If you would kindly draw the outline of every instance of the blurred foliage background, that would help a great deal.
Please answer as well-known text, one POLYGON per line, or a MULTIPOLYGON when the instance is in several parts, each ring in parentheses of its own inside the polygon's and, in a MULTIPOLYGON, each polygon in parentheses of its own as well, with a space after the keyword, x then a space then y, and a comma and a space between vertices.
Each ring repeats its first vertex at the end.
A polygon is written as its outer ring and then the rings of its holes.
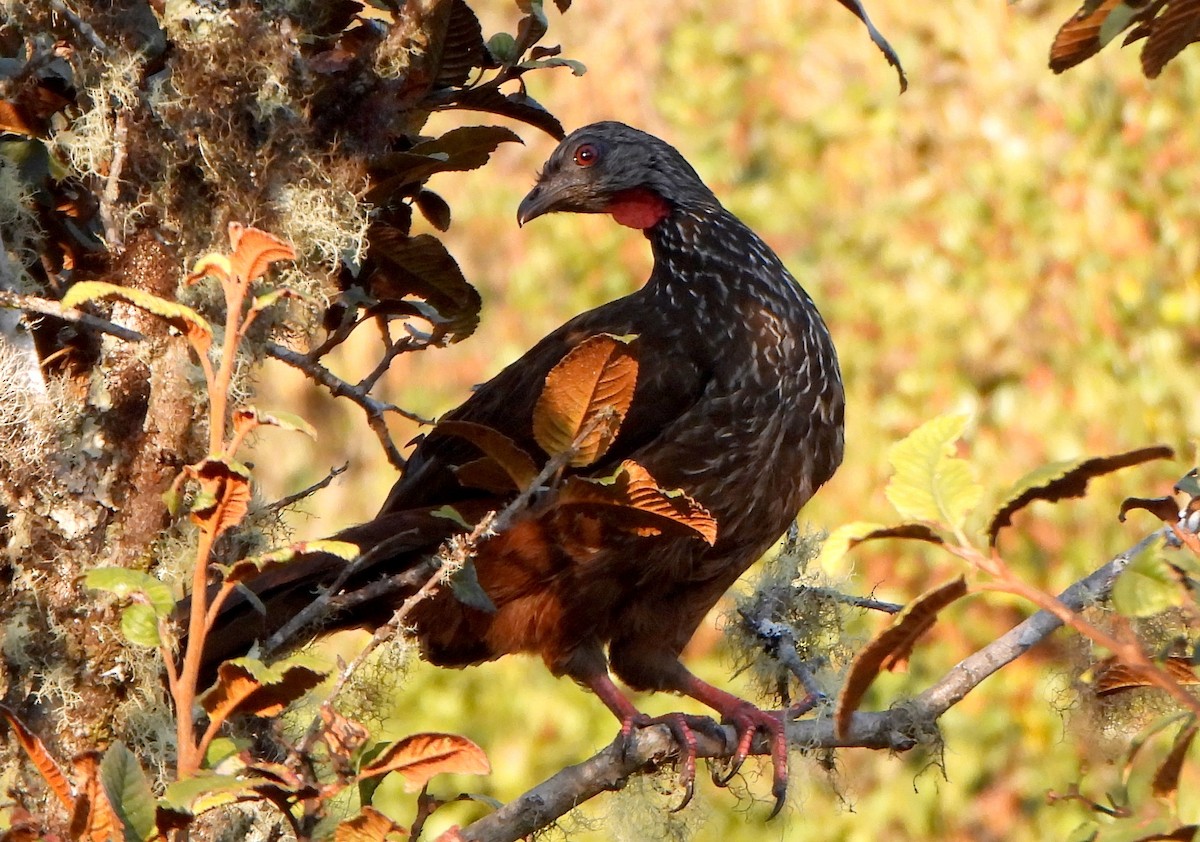
MULTIPOLYGON (((1194 461, 1191 439, 1200 434, 1195 378, 1200 340, 1200 62, 1188 50, 1153 83, 1140 76, 1135 52, 1112 48, 1060 77, 1046 69, 1048 44, 1075 6, 1049 2, 873 3, 868 11, 901 55, 911 83, 906 95, 858 22, 836 3, 813 0, 663 0, 652 5, 579 0, 564 18, 551 11, 550 42, 589 67, 582 79, 565 70, 531 76, 529 90, 570 128, 599 119, 620 119, 673 141, 729 207, 771 242, 819 304, 837 340, 848 391, 847 458, 840 472, 802 514, 802 522, 823 531, 852 520, 892 520, 883 492, 888 446, 934 414, 965 410, 974 418, 965 453, 997 500, 1023 473, 1049 460, 1113 453, 1160 441, 1176 447, 1180 462, 1149 466, 1100 480, 1086 499, 1023 513, 1001 548, 1029 580, 1055 592, 1137 540, 1150 522, 1117 523, 1116 508, 1123 496, 1162 494, 1194 461)), ((696 805, 671 818, 662 809, 675 799, 648 785, 589 804, 572 839, 659 839, 690 829, 700 840, 1064 839, 1087 815, 1077 803, 1048 805, 1046 795, 1081 781, 1102 788, 1137 712, 1102 710, 1077 698, 1071 683, 1087 661, 1079 646, 1061 634, 991 680, 942 719, 945 750, 892 757, 860 750, 837 753, 830 768, 798 755, 793 766, 793 805, 777 821, 764 825, 766 784, 751 771, 741 796, 702 785, 696 805)), ((480 331, 458 346, 400 358, 378 395, 429 417, 444 412, 568 316, 636 288, 647 275, 651 258, 641 236, 604 218, 551 217, 518 231, 514 211, 554 141, 519 126, 527 147, 504 146, 483 170, 435 176, 430 186, 448 199, 456 215, 445 241, 485 300, 480 331)), ((435 670, 411 658, 381 666, 380 713, 389 737, 426 729, 463 733, 485 748, 496 770, 491 777, 442 783, 506 800, 611 741, 617 726, 600 702, 530 660, 512 659, 459 673, 435 670)), ((395 479, 356 408, 330 400, 281 364, 265 364, 260 404, 296 407, 323 432, 319 442, 265 436, 254 457, 267 498, 284 496, 349 458, 352 468, 293 520, 297 535, 314 538, 373 515, 395 479)), ((879 680, 866 705, 880 707, 923 688, 954 662, 1008 628, 1030 609, 1010 600, 982 595, 952 607, 904 673, 879 680)), ((956 562, 936 552, 874 543, 853 554, 838 575, 847 589, 901 602, 957 571, 956 562)), ((692 643, 690 662, 701 675, 737 690, 715 616, 692 643)), ((487 36, 514 26, 512 0, 473 0, 487 36)), ((372 364, 351 343, 335 366, 353 382, 372 364)), ((433 829, 475 816, 470 805, 439 811, 433 829)), ((679 699, 653 696, 636 700, 649 713, 678 709, 679 699)), ((397 819, 410 821, 411 799, 396 799, 397 819)), ((872 616, 861 624, 865 636, 883 620, 872 616)), ((401 442, 418 430, 396 427, 401 442)))

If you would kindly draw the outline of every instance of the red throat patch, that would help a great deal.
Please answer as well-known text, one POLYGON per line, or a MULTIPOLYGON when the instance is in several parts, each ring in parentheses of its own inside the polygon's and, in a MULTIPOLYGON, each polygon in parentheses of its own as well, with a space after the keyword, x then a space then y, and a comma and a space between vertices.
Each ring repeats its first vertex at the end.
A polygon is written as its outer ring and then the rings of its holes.
POLYGON ((617 193, 607 209, 617 222, 628 227, 644 230, 654 226, 670 213, 670 206, 662 197, 650 190, 643 188, 637 188, 617 193))

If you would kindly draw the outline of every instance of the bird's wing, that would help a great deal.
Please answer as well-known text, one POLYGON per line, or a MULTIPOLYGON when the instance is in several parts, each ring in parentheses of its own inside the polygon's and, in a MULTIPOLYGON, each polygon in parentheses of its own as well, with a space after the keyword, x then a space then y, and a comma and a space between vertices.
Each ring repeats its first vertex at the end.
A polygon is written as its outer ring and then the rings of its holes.
MULTIPOLYGON (((616 440, 601 460, 587 469, 588 473, 602 474, 610 471, 622 460, 654 440, 698 401, 711 374, 695 361, 701 358, 671 325, 665 325, 636 293, 579 315, 560 327, 487 382, 479 386, 468 400, 444 417, 487 426, 506 435, 540 462, 547 458, 533 437, 533 411, 549 371, 572 349, 595 334, 636 335, 635 352, 640 367, 634 398, 616 440)), ((433 433, 417 446, 402 476, 392 490, 380 513, 462 500, 480 495, 459 485, 452 469, 479 457, 479 451, 464 439, 433 433)))

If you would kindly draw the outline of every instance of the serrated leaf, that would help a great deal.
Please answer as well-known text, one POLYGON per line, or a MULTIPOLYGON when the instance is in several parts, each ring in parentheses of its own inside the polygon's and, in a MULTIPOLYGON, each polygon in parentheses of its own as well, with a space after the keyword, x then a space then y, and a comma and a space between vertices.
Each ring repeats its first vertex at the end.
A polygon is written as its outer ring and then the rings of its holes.
POLYGON ((247 713, 262 717, 274 716, 323 681, 326 673, 294 658, 269 666, 254 658, 240 658, 220 664, 217 682, 199 697, 199 701, 212 720, 221 722, 236 713, 247 713))
POLYGON ((1148 617, 1182 604, 1185 597, 1185 592, 1169 565, 1159 554, 1162 541, 1158 539, 1131 561, 1115 582, 1112 590, 1111 599, 1114 609, 1125 617, 1148 617))
POLYGON ((313 440, 317 440, 317 431, 313 426, 300 416, 293 413, 278 410, 267 412, 258 409, 252 406, 237 408, 233 415, 233 422, 235 431, 248 431, 258 426, 273 426, 282 430, 299 432, 304 434, 313 440))
POLYGON ((467 521, 457 509, 449 505, 444 505, 434 510, 430 511, 431 516, 449 520, 468 530, 473 529, 473 525, 467 521))
POLYGON ((253 282, 265 274, 272 263, 295 259, 296 255, 292 246, 274 235, 260 229, 244 226, 240 223, 230 222, 228 228, 228 234, 233 250, 230 260, 234 275, 249 282, 253 282))
POLYGON ((247 469, 230 459, 210 457, 195 465, 189 466, 184 471, 199 487, 189 516, 194 523, 218 536, 241 523, 248 511, 251 500, 250 484, 247 469))
POLYGON ((141 842, 157 837, 156 812, 157 803, 145 775, 136 758, 121 741, 112 744, 105 753, 100 765, 99 777, 107 800, 123 829, 125 842, 141 842))
POLYGON ((530 487, 539 473, 532 457, 510 438, 496 429, 479 424, 448 419, 439 423, 431 435, 444 435, 455 436, 467 440, 498 465, 511 479, 514 489, 519 491, 530 487))
POLYGON ((350 542, 331 540, 318 541, 300 542, 243 559, 230 566, 215 565, 224 572, 224 579, 233 582, 244 582, 264 573, 290 563, 300 556, 316 553, 327 553, 351 562, 361 554, 361 547, 350 542))
POLYGON ((1011 523, 1012 516, 1033 502, 1039 500, 1052 502, 1064 499, 1083 496, 1091 479, 1155 459, 1170 458, 1174 455, 1170 447, 1156 446, 1103 457, 1091 457, 1049 463, 1032 471, 1018 481, 1008 493, 1005 500, 991 516, 987 529, 990 545, 995 547, 999 531, 1011 523))
POLYGON ((121 629, 126 639, 135 644, 150 647, 158 647, 161 643, 157 617, 154 609, 149 605, 142 603, 134 603, 123 610, 121 617, 121 629))
POLYGON ((667 532, 679 535, 694 535, 714 546, 718 536, 718 524, 709 511, 690 496, 676 489, 663 489, 643 466, 631 460, 624 460, 611 477, 594 478, 574 476, 568 477, 555 501, 557 507, 590 513, 614 526, 644 535, 655 535, 667 532))
POLYGON ((609 334, 600 334, 586 339, 564 356, 549 373, 533 411, 533 435, 539 446, 552 456, 574 450, 568 464, 574 467, 584 467, 600 459, 617 436, 632 401, 637 381, 638 363, 630 341, 609 334))
POLYGON ((858 17, 865 27, 871 40, 884 55, 889 64, 895 68, 899 78, 900 92, 904 93, 907 88, 907 78, 898 55, 894 49, 872 22, 860 0, 838 0, 842 5, 858 17))
MULTIPOLYGON (((1130 690, 1155 686, 1140 673, 1130 668, 1114 657, 1109 657, 1091 666, 1094 692, 1099 698, 1130 690)), ((1172 656, 1163 660, 1159 665, 1163 669, 1180 685, 1193 685, 1200 684, 1200 680, 1189 658, 1178 656, 1172 656)))
POLYGON ((943 524, 954 529, 961 528, 967 514, 982 499, 983 487, 975 482, 969 464, 954 456, 954 443, 962 434, 969 418, 964 415, 945 415, 933 419, 920 426, 906 438, 890 447, 888 458, 895 472, 885 491, 887 498, 903 517, 943 524))
POLYGON ((366 287, 377 303, 368 307, 368 312, 406 315, 414 312, 415 304, 424 303, 436 310, 436 318, 432 320, 438 337, 449 343, 458 342, 473 333, 478 324, 482 300, 473 286, 467 282, 458 264, 438 239, 428 234, 410 237, 398 229, 377 223, 368 232, 370 247, 364 273, 366 287))
POLYGON ((80 281, 71 286, 61 301, 63 308, 78 308, 81 304, 106 298, 117 298, 161 318, 204 348, 211 344, 212 329, 208 322, 196 311, 182 304, 164 299, 143 290, 133 289, 99 281, 80 281))
POLYGON ((171 614, 175 607, 175 600, 169 586, 146 572, 116 567, 100 567, 88 571, 83 578, 83 584, 88 588, 109 592, 123 598, 138 596, 145 599, 157 617, 165 617, 171 614))
POLYGON ((8 724, 11 731, 16 737, 17 741, 68 815, 75 811, 75 801, 70 784, 59 766, 41 740, 29 730, 18 716, 6 706, 0 705, 0 713, 8 724))
POLYGON ((479 746, 459 735, 438 733, 422 733, 403 738, 380 753, 371 763, 360 770, 359 778, 373 777, 395 771, 404 777, 406 791, 418 791, 434 776, 441 773, 462 774, 489 774, 491 770, 487 757, 479 746))
POLYGON ((824 541, 815 563, 825 570, 832 570, 836 562, 857 545, 868 541, 892 538, 918 540, 936 544, 944 543, 943 538, 926 525, 918 523, 907 523, 890 526, 869 522, 853 522, 843 525, 832 531, 824 541))
POLYGON ((935 623, 938 613, 945 607, 967 594, 968 590, 964 577, 960 576, 920 595, 892 619, 891 623, 858 652, 851 664, 836 706, 834 717, 835 733, 841 736, 847 732, 852 717, 875 678, 882 669, 892 669, 907 660, 915 643, 935 623))

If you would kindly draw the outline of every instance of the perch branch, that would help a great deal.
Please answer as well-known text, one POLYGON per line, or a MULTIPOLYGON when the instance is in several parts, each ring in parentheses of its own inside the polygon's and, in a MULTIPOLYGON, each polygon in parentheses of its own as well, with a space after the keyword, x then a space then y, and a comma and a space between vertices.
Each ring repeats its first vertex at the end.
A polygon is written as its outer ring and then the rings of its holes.
MULTIPOLYGON (((1014 628, 952 667, 940 680, 912 700, 898 704, 883 712, 856 712, 845 735, 835 735, 831 718, 824 717, 789 723, 788 733, 790 744, 802 750, 849 747, 903 751, 913 748, 937 719, 993 673, 1012 662, 1063 625, 1061 618, 1041 609, 1014 628)), ((489 815, 459 830, 462 839, 471 842, 512 842, 545 827, 580 804, 602 792, 620 790, 632 775, 652 772, 679 757, 679 747, 664 725, 635 731, 627 751, 622 751, 619 739, 588 760, 562 770, 489 815)), ((1058 599, 1075 612, 1104 599, 1121 571, 1136 556, 1162 536, 1158 530, 1062 592, 1058 599)), ((732 726, 724 726, 725 740, 696 730, 697 756, 717 759, 730 757, 737 740, 732 726)), ((770 746, 761 737, 752 744, 752 754, 769 754, 770 746)))
POLYGON ((128 341, 142 341, 146 337, 139 332, 76 309, 63 308, 59 302, 47 299, 0 290, 0 307, 53 316, 89 330, 109 334, 128 341))

